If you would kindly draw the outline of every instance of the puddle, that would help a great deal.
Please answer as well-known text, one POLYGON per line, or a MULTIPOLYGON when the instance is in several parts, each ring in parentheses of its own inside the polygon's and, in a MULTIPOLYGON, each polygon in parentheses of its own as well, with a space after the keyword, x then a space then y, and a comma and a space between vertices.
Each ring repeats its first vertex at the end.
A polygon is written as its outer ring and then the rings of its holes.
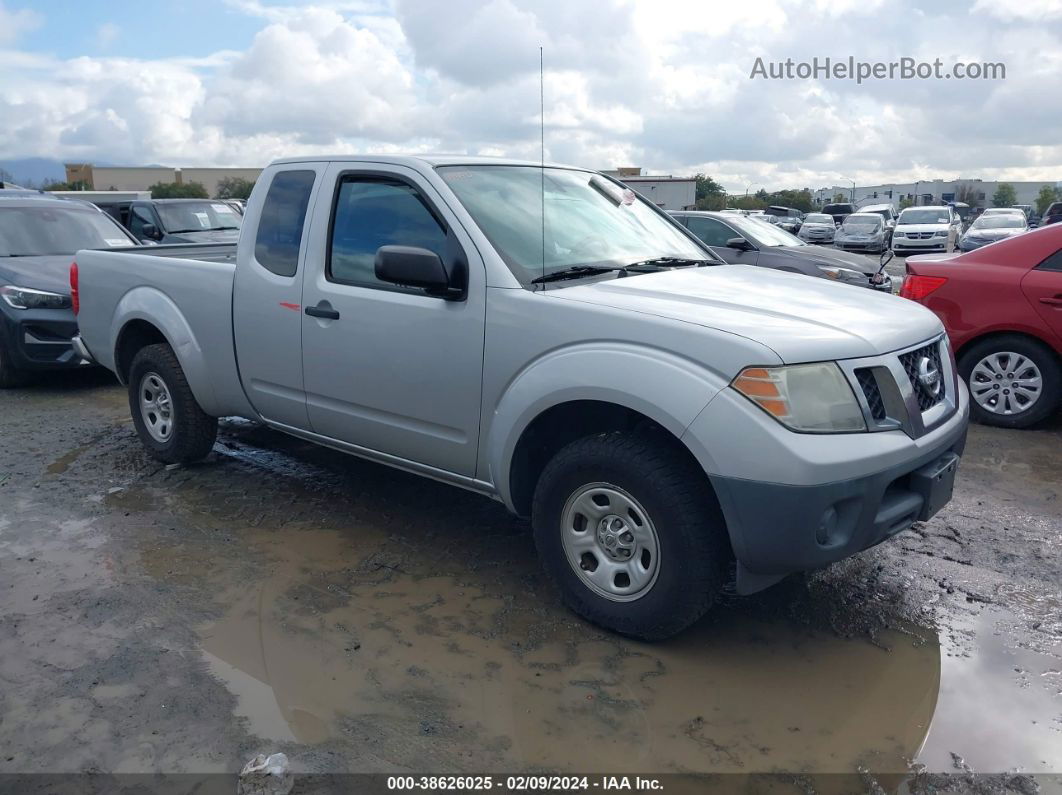
POLYGON ((49 465, 46 469, 49 474, 61 474, 66 472, 72 463, 78 459, 85 451, 89 449, 89 444, 72 449, 49 465))
POLYGON ((973 770, 994 772, 1018 769, 1027 773, 1062 772, 1062 639, 1045 637, 1045 648, 1037 651, 1007 643, 1005 627, 1014 620, 1000 610, 987 609, 959 625, 956 639, 945 642, 941 656, 942 681, 936 714, 927 741, 918 761, 937 771, 952 766, 952 753, 960 755, 973 770))
POLYGON ((941 662, 935 639, 890 632, 881 638, 891 649, 726 613, 665 644, 639 644, 599 632, 575 620, 555 621, 529 646, 541 618, 498 591, 444 577, 395 576, 382 583, 338 584, 341 546, 354 543, 340 534, 302 531, 293 542, 323 565, 325 574, 292 555, 275 562, 268 577, 229 597, 227 615, 202 631, 205 660, 240 701, 235 713, 247 719, 249 730, 271 740, 313 743, 378 725, 391 726, 399 746, 403 735, 466 748, 494 748, 493 762, 501 766, 625 772, 766 772, 778 769, 849 773, 861 764, 883 772, 903 772, 922 746, 937 698, 941 662))

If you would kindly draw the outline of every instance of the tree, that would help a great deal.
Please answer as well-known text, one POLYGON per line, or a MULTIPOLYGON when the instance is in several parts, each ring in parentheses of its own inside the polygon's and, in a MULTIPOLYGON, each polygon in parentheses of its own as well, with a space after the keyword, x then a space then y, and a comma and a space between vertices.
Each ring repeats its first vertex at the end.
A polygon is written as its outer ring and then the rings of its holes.
POLYGON ((848 197, 841 193, 838 193, 834 195, 832 202, 835 203, 845 203, 848 201, 848 197))
POLYGON ((160 182, 152 185, 148 189, 154 199, 171 198, 210 198, 203 184, 197 182, 179 183, 175 182, 167 183, 160 182))
POLYGON ((8 171, 6 169, 0 168, 0 183, 6 183, 14 181, 13 175, 8 171))
MULTIPOLYGON (((226 177, 218 181, 215 197, 219 199, 248 199, 255 183, 253 180, 249 180, 238 177, 226 177)), ((698 198, 700 198, 700 187, 698 182, 698 198)))
POLYGON ((1015 189, 1010 183, 1000 183, 992 198, 993 207, 1010 207, 1016 204, 1017 199, 1015 189))
POLYGON ((960 183, 956 185, 954 197, 955 201, 964 203, 972 207, 977 206, 979 201, 979 192, 974 184, 968 183, 960 183))
POLYGON ((726 194, 724 188, 710 177, 698 172, 695 176, 696 182, 696 209, 701 210, 720 210, 724 208, 726 203, 726 194))
POLYGON ((1049 205, 1056 201, 1062 200, 1062 191, 1052 186, 1043 185, 1035 201, 1038 214, 1043 215, 1049 205))
POLYGON ((912 199, 907 197, 904 197, 899 200, 898 208, 902 210, 907 208, 913 206, 914 203, 912 199))
POLYGON ((83 181, 68 182, 62 181, 54 181, 50 182, 45 182, 40 188, 45 191, 77 191, 88 190, 87 184, 83 181))

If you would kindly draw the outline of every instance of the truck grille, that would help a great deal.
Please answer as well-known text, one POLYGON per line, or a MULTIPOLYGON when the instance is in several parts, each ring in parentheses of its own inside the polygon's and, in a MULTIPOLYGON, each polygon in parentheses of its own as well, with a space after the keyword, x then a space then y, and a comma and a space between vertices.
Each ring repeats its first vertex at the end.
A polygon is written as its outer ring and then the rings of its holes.
POLYGON ((859 368, 855 372, 858 383, 867 401, 872 417, 877 421, 884 421, 887 417, 885 408, 877 381, 870 368, 859 368))
POLYGON ((940 353, 939 344, 935 342, 918 349, 902 354, 899 358, 914 390, 921 411, 925 412, 944 399, 946 388, 940 353), (923 383, 920 370, 923 359, 928 359, 928 371, 937 373, 939 386, 935 393, 930 385, 923 383))

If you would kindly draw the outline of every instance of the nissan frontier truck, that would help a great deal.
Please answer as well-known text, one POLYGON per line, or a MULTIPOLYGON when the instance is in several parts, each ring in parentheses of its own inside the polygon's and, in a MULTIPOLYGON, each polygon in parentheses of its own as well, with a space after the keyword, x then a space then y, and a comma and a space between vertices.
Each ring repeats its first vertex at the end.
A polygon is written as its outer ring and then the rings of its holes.
POLYGON ((249 199, 238 244, 79 252, 70 272, 79 353, 112 370, 127 387, 134 427, 151 456, 168 463, 194 462, 212 452, 219 417, 244 416, 291 435, 492 497, 530 522, 541 561, 571 609, 591 621, 636 638, 661 639, 680 631, 706 612, 726 584, 745 594, 860 552, 931 516, 948 502, 966 435, 969 401, 940 320, 924 307, 901 298, 793 274, 722 263, 687 230, 621 184, 596 172, 570 167, 472 157, 341 156, 278 160, 266 169, 249 199))

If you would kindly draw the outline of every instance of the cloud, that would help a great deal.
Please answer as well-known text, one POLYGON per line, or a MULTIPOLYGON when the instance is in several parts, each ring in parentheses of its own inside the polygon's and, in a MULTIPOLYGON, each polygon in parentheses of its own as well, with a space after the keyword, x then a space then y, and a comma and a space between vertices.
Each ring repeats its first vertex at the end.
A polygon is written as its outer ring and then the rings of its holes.
MULTIPOLYGON (((911 0, 765 0, 761 3, 691 4, 683 0, 363 0, 274 5, 258 0, 227 0, 226 7, 260 23, 258 31, 242 49, 184 58, 60 57, 0 48, 0 157, 33 155, 131 163, 260 165, 277 156, 342 151, 441 151, 539 157, 539 46, 544 47, 546 148, 549 159, 602 168, 633 164, 667 174, 709 173, 734 191, 752 182, 772 187, 816 187, 850 178, 861 182, 958 176, 1056 179, 1062 171, 1062 106, 1045 94, 1062 80, 1062 0, 923 5, 911 0), (1000 81, 916 80, 853 81, 749 80, 753 61, 824 58, 888 61, 905 56, 928 61, 1005 62, 1008 79, 1000 81)), ((21 31, 41 21, 0 7, 0 20, 19 14, 21 31)), ((125 42, 135 35, 131 22, 120 31, 125 42)), ((100 26, 98 41, 116 40, 100 26)))
POLYGON ((37 12, 29 9, 9 10, 5 7, 4 3, 0 0, 0 46, 8 45, 14 42, 24 33, 39 28, 43 22, 43 16, 37 12))

